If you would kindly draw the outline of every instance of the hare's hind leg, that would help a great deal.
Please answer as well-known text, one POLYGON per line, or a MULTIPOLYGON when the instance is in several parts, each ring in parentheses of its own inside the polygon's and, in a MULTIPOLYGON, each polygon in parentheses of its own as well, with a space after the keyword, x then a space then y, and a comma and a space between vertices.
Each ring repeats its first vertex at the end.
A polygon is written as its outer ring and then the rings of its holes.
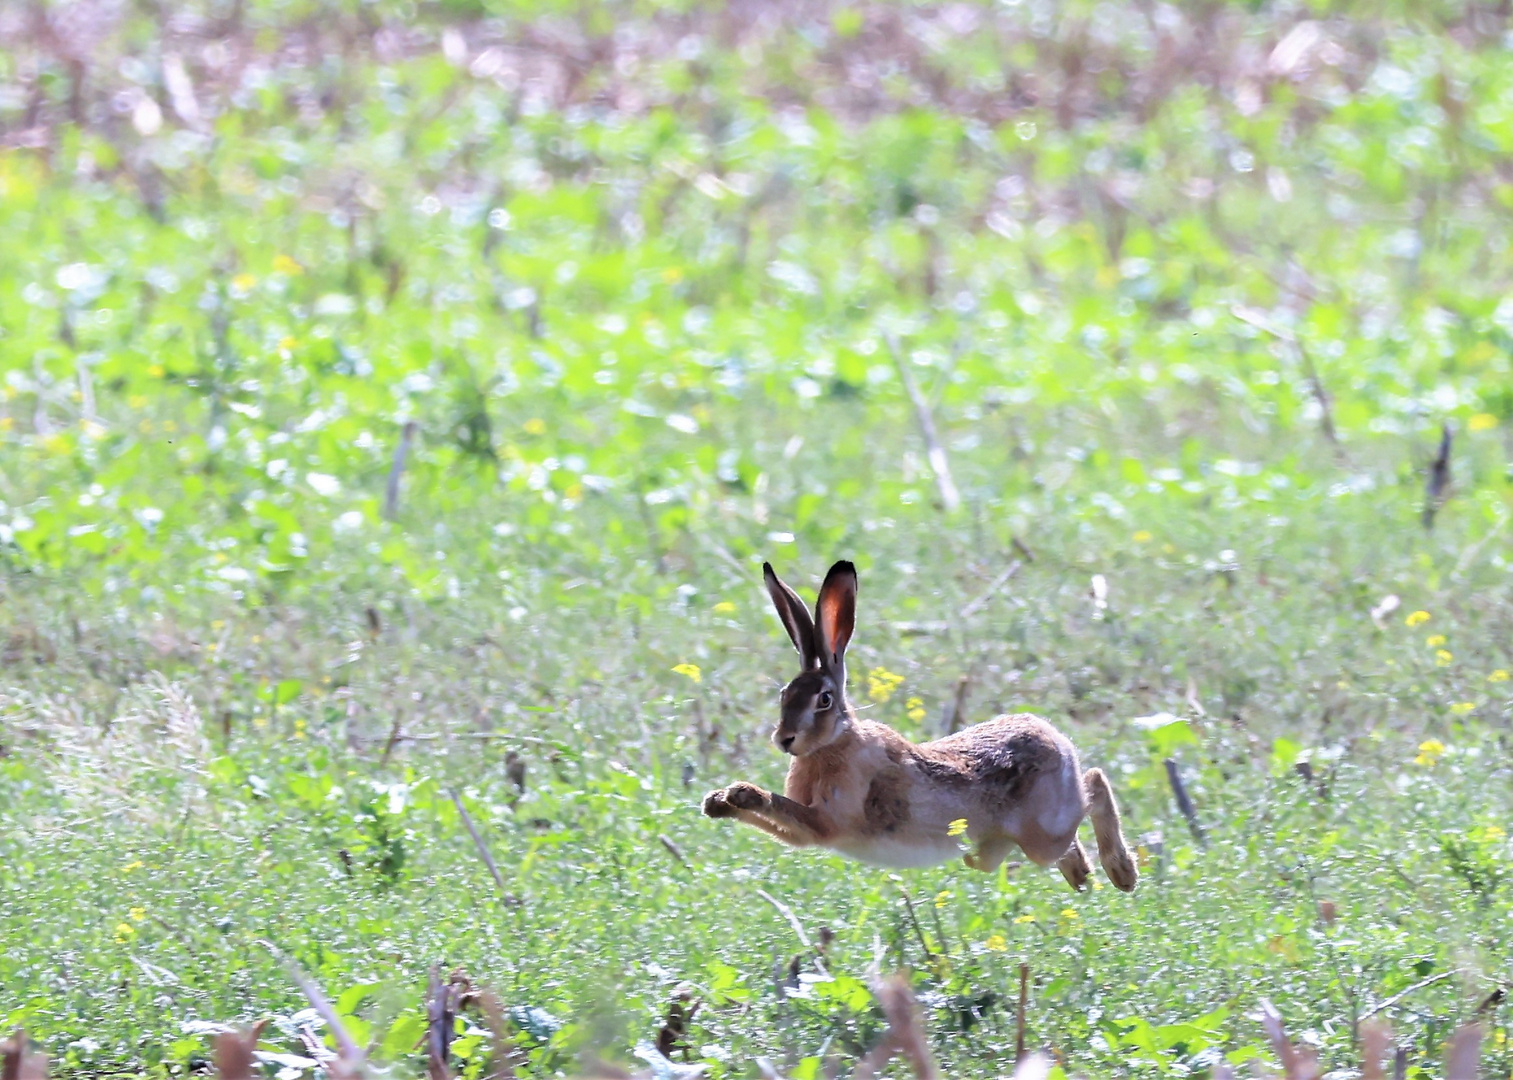
POLYGON ((1058 867, 1067 881, 1078 892, 1084 889, 1091 870, 1089 859, 1085 850, 1078 840, 1074 839, 1071 846, 1058 862, 1058 867))
POLYGON ((998 835, 985 838, 978 843, 976 850, 963 855, 963 862, 968 868, 990 873, 996 870, 1006 857, 1012 848, 1012 840, 1005 836, 998 835))
POLYGON ((1083 775, 1083 783, 1088 799, 1088 815, 1093 823, 1100 861, 1112 884, 1123 891, 1134 892, 1138 879, 1137 867, 1123 837, 1119 812, 1112 790, 1104 773, 1099 768, 1092 768, 1083 775))

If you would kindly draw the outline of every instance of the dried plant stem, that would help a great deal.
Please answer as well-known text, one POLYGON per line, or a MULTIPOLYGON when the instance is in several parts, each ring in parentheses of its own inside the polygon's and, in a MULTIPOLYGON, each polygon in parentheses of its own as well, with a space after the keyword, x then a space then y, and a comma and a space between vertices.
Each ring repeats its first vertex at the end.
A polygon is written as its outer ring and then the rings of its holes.
POLYGON ((1198 819, 1194 805, 1182 779, 1177 762, 1171 758, 1167 758, 1164 763, 1171 788, 1178 804, 1178 808, 1186 820, 1192 834, 1200 847, 1207 848, 1206 833, 1198 819))
POLYGON ((417 421, 409 420, 403 426, 400 439, 396 447, 385 490, 384 517, 391 520, 397 515, 399 504, 401 479, 413 441, 418 431, 417 421))
POLYGON ((1408 987, 1364 1012, 1361 1017, 1362 1021, 1376 1015, 1376 1014, 1392 1007, 1410 995, 1429 986, 1449 978, 1454 972, 1446 971, 1428 977, 1408 987))
POLYGON ((960 507, 961 499, 953 480, 945 450, 937 435, 932 411, 909 370, 897 336, 889 332, 884 335, 902 385, 913 406, 917 423, 926 446, 929 463, 937 485, 943 507, 947 513, 953 513, 960 507))
POLYGON ((495 861, 465 808, 457 792, 451 790, 449 794, 464 824, 496 884, 502 897, 507 895, 507 888, 495 861))
POLYGON ((793 929, 801 945, 807 952, 814 953, 814 963, 821 972, 825 972, 823 960, 815 949, 801 923, 790 906, 782 902, 764 890, 759 888, 755 891, 779 912, 783 915, 793 929))
POLYGON ((336 1040, 340 1057, 346 1065, 354 1069, 362 1062, 364 1054, 348 1034, 337 1013, 318 985, 311 980, 296 963, 269 941, 259 940, 260 944, 280 960, 292 981, 298 986, 316 1012, 325 1022, 336 1040))
POLYGON ((963 620, 968 619, 983 607, 1023 566, 1023 560, 1016 559, 1005 568, 980 594, 961 609, 960 616, 963 620))
POLYGON ((1293 354, 1303 372, 1311 393, 1320 409, 1320 425, 1322 433, 1338 454, 1343 452, 1332 417, 1332 399, 1324 385, 1310 356, 1298 338, 1289 328, 1276 325, 1263 312, 1237 305, 1231 309, 1233 314, 1242 321, 1280 340, 1293 354))
POLYGON ((1025 1060, 1026 1048, 1026 1019, 1028 1000, 1028 986, 1029 966, 1027 962, 1021 962, 1019 966, 1019 992, 1016 1022, 1015 1061, 1016 1067, 1025 1060))

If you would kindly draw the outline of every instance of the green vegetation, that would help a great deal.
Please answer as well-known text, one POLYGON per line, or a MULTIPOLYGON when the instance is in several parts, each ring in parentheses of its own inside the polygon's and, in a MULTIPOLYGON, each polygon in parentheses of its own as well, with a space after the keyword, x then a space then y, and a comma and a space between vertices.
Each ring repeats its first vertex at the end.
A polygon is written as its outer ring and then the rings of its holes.
MULTIPOLYGON (((1513 69, 1505 10, 1481 5, 990 5, 746 7, 742 5, 205 2, 0 13, 0 803, 0 1022, 41 1039, 58 1075, 180 1075, 205 1061, 208 1024, 276 1016, 264 1047, 299 1055, 303 1000, 262 940, 294 956, 398 1075, 416 1075, 427 968, 460 966, 511 1005, 531 1077, 571 1071, 583 1050, 625 1059, 654 1035, 680 982, 702 1000, 687 1042, 715 1079, 753 1076, 760 1054, 799 1080, 856 1057, 881 1028, 867 972, 908 967, 948 1075, 997 1076, 1013 1043, 1019 962, 1031 966, 1028 1035, 1077 1075, 1184 1075, 1269 1054, 1255 1011, 1267 997, 1330 1069, 1359 1061, 1354 1029, 1370 1013, 1391 1020, 1412 1067, 1437 1076, 1445 1037, 1512 975, 1513 310, 1510 235, 1513 69), (882 871, 777 844, 697 812, 703 791, 739 778, 779 786, 784 762, 765 740, 793 657, 760 589, 764 557, 806 591, 838 556, 862 571, 851 695, 913 738, 1012 709, 1052 718, 1113 778, 1145 867, 1139 892, 1072 894, 1054 871, 882 871), (933 471, 905 377, 933 419, 957 494, 933 471), (1189 832, 1167 785, 1168 757, 1187 780, 1207 842, 1189 832), (1442 423, 1452 430, 1450 486, 1424 506, 1442 423), (501 895, 459 818, 454 791, 501 867, 501 895), (833 932, 821 964, 763 892, 789 906, 812 940, 833 932), (385 496, 401 443, 407 448, 391 515, 385 496)), ((1484 1075, 1513 1072, 1507 1005, 1490 1004, 1484 1075)), ((482 1067, 483 1038, 470 1032, 455 1047, 467 1071, 482 1067)))

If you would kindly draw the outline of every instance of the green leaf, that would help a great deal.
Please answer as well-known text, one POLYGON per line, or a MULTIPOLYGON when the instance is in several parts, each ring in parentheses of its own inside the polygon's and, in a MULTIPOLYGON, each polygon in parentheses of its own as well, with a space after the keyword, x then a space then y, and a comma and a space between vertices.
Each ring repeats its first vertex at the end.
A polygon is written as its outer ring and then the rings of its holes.
POLYGON ((1270 762, 1271 771, 1274 776, 1281 777, 1291 772, 1303 753, 1303 746, 1301 742, 1282 735, 1273 741, 1270 762))
POLYGON ((415 1046, 423 1036, 426 1030, 426 1021, 423 1015, 417 1012, 404 1013, 393 1023, 385 1034, 382 1045, 385 1056, 396 1058, 412 1052, 415 1046))
POLYGON ((363 1002, 382 988, 383 983, 374 982, 357 984, 343 991, 337 998, 336 1005, 338 1013, 344 1016, 354 1015, 363 1002))

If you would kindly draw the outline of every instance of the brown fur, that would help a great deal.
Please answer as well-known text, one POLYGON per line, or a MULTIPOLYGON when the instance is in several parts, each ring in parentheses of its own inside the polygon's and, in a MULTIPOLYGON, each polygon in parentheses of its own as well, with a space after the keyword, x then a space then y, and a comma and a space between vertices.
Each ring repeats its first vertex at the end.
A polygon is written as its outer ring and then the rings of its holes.
POLYGON ((910 808, 907 796, 907 781, 901 770, 889 770, 877 774, 871 779, 864 805, 864 827, 871 833, 894 833, 909 822, 910 808))
POLYGON ((1038 865, 1057 864, 1072 887, 1082 888, 1090 871, 1089 857, 1076 838, 1078 823, 1091 816, 1103 868, 1117 888, 1132 891, 1139 877, 1123 837, 1114 795, 1102 770, 1082 771, 1074 746, 1048 722, 1030 715, 1003 716, 932 742, 914 744, 885 725, 859 719, 845 700, 844 652, 854 627, 856 576, 850 563, 838 563, 828 574, 812 620, 795 594, 764 566, 769 593, 805 667, 783 691, 775 742, 793 757, 781 796, 742 782, 707 794, 702 809, 710 817, 733 817, 793 846, 824 846, 867 861, 896 866, 928 866, 961 854, 960 842, 951 836, 954 821, 966 821, 965 838, 977 846, 963 857, 969 867, 992 872, 1016 845, 1038 865))

